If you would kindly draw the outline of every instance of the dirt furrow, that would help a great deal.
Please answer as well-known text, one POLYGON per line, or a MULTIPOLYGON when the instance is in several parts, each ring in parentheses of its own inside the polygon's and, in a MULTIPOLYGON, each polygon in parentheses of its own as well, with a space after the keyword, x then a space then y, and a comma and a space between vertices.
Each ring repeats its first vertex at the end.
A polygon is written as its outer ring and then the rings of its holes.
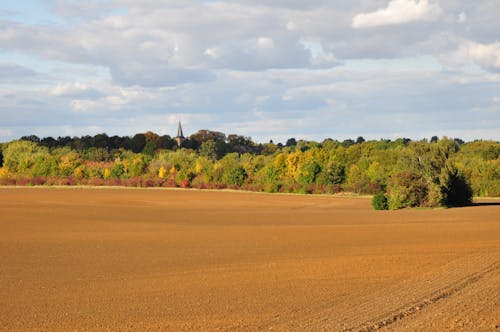
POLYGON ((42 330, 108 330, 225 331, 229 330, 328 331, 493 331, 500 327, 500 249, 499 204, 478 205, 461 209, 383 211, 372 211, 369 199, 287 195, 268 195, 228 192, 50 188, 0 188, 0 331, 42 330))
POLYGON ((407 318, 424 310, 429 310, 432 305, 440 301, 455 295, 464 289, 491 274, 497 273, 500 268, 500 252, 494 251, 486 254, 476 254, 453 261, 436 270, 420 275, 416 278, 404 281, 361 296, 346 297, 341 299, 331 294, 332 301, 310 303, 308 307, 284 313, 259 325, 257 329, 293 330, 298 331, 302 330, 319 331, 325 330, 358 331, 375 331, 407 318), (474 271, 477 267, 483 267, 478 271, 474 271))
POLYGON ((469 275, 461 280, 440 289, 419 301, 408 306, 403 307, 393 313, 385 314, 383 318, 377 318, 376 321, 370 320, 365 323, 360 327, 346 329, 343 331, 352 331, 369 332, 378 330, 406 318, 420 311, 437 302, 450 297, 461 291, 465 288, 477 282, 489 274, 497 272, 500 268, 500 261, 497 261, 489 266, 485 269, 476 273, 469 275))

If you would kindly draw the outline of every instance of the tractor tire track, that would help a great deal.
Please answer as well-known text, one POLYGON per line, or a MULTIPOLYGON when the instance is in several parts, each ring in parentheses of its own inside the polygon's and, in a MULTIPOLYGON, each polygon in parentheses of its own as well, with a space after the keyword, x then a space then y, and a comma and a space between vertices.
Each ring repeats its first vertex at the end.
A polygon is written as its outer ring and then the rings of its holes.
POLYGON ((378 330, 409 317, 417 313, 431 305, 437 302, 450 297, 461 291, 467 287, 477 282, 486 276, 500 270, 500 261, 497 261, 489 266, 485 269, 476 273, 474 273, 452 284, 442 288, 422 299, 416 303, 401 308, 395 312, 389 314, 378 318, 374 321, 369 321, 356 328, 343 330, 346 331, 352 331, 369 332, 378 330))
POLYGON ((500 271, 500 252, 494 251, 487 253, 477 254, 461 258, 451 262, 442 267, 437 271, 432 271, 417 280, 403 281, 393 286, 384 288, 359 298, 349 299, 339 299, 321 303, 312 303, 308 308, 300 308, 261 323, 256 326, 246 326, 251 330, 304 331, 361 331, 366 332, 379 330, 401 321, 430 308, 434 304, 451 297, 488 276, 500 271))

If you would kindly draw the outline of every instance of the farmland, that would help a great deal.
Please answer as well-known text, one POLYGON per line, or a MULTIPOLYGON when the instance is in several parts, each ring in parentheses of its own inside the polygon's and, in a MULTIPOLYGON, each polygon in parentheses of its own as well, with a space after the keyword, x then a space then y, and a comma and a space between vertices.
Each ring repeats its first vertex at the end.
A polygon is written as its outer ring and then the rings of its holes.
POLYGON ((358 330, 383 329, 488 331, 500 329, 500 200, 483 199, 471 207, 448 209, 406 209, 394 211, 373 211, 368 198, 340 196, 293 195, 216 191, 153 189, 67 188, 5 188, 0 188, 0 330, 159 330, 263 330, 358 330))

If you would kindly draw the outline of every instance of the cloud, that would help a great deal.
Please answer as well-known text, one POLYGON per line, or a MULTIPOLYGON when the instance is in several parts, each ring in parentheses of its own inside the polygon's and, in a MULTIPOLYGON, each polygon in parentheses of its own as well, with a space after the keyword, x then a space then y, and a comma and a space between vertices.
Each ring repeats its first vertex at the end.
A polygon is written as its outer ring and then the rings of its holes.
POLYGON ((453 0, 379 0, 371 1, 285 0, 156 1, 108 0, 75 1, 45 0, 50 19, 25 20, 26 15, 0 16, 0 127, 2 140, 33 133, 49 134, 56 137, 67 127, 77 134, 86 134, 97 126, 109 134, 131 135, 138 131, 152 130, 175 134, 178 118, 182 120, 187 133, 203 128, 248 135, 259 141, 292 137, 313 139, 358 137, 394 137, 402 133, 406 136, 417 137, 431 133, 441 135, 452 130, 462 133, 464 139, 492 137, 493 128, 500 130, 498 121, 491 121, 492 100, 499 97, 500 85, 498 32, 500 28, 498 0, 457 1, 453 0), (475 137, 486 121, 490 129, 483 136, 475 137))
POLYGON ((88 0, 84 1, 66 0, 49 0, 50 8, 56 13, 63 16, 74 17, 92 18, 101 17, 107 14, 118 7, 116 1, 108 1, 88 0))
POLYGON ((456 19, 458 23, 465 23, 467 20, 467 15, 462 11, 457 17, 457 19, 456 19))
POLYGON ((352 27, 357 29, 391 25, 397 25, 411 22, 424 21, 433 21, 439 18, 443 12, 438 3, 430 3, 429 0, 391 0, 386 8, 377 10, 372 12, 358 14, 352 18, 352 27))
MULTIPOLYGON (((112 11, 107 15, 111 4, 100 6, 97 1, 85 6, 91 14, 87 14, 79 2, 68 2, 54 1, 53 8, 65 15, 82 12, 83 19, 74 21, 69 25, 32 25, 8 21, 0 22, 0 47, 20 52, 26 52, 54 60, 99 66, 108 68, 114 81, 122 85, 163 86, 173 86, 179 84, 211 81, 217 76, 214 72, 220 69, 241 70, 257 70, 324 67, 334 62, 328 61, 328 55, 321 58, 313 57, 310 51, 301 42, 301 32, 289 30, 287 26, 287 9, 274 10, 270 7, 245 5, 226 2, 206 2, 192 1, 176 5, 153 2, 143 4, 129 3, 126 11, 112 11)), ((119 2, 115 8, 121 8, 119 2)))
POLYGON ((466 47, 466 52, 469 57, 476 63, 483 67, 483 68, 498 71, 500 71, 500 42, 493 43, 489 44, 483 44, 474 42, 470 42, 466 47))
POLYGON ((8 63, 0 62, 0 82, 9 82, 11 83, 23 81, 37 77, 37 73, 33 70, 29 68, 12 63, 8 63))
POLYGON ((87 98, 97 98, 103 95, 98 90, 93 88, 86 84, 78 82, 71 83, 58 83, 55 87, 50 90, 50 94, 54 96, 61 97, 69 97, 76 98, 74 97, 87 98))
POLYGON ((442 62, 457 70, 474 64, 491 73, 500 72, 500 42, 486 43, 481 43, 465 39, 461 39, 460 41, 457 41, 457 47, 453 50, 440 54, 440 58, 442 62))

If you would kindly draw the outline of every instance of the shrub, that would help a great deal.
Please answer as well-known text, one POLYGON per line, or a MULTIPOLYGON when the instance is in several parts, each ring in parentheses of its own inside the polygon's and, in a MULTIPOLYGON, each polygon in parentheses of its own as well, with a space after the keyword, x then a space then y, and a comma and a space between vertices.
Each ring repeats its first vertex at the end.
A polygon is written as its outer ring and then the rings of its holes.
POLYGON ((82 181, 83 184, 91 186, 101 186, 105 185, 104 179, 100 178, 93 178, 89 179, 85 179, 85 181, 82 181))
POLYGON ((420 174, 412 171, 404 171, 396 174, 391 180, 389 188, 389 209, 398 209, 402 208, 424 206, 427 201, 428 186, 425 180, 420 174))
POLYGON ((372 206, 375 210, 388 210, 389 208, 388 199, 386 195, 382 193, 377 193, 379 194, 374 195, 371 202, 372 206))
POLYGON ((57 184, 59 185, 68 186, 73 186, 77 184, 77 183, 76 179, 70 176, 66 177, 64 177, 60 178, 57 184))
POLYGON ((334 185, 342 184, 345 180, 345 167, 341 164, 333 162, 329 162, 321 171, 318 175, 317 180, 319 184, 329 185, 333 184, 334 185))
POLYGON ((18 186, 26 186, 30 185, 30 179, 25 177, 18 177, 20 178, 16 178, 16 183, 14 183, 18 186))
POLYGON ((39 186, 44 185, 46 182, 46 178, 39 176, 38 177, 34 177, 30 179, 30 185, 39 186))
POLYGON ((318 175, 321 171, 321 167, 316 161, 312 160, 308 161, 303 164, 300 170, 298 179, 301 184, 305 186, 315 183, 316 179, 318 175))
POLYGON ((16 179, 11 177, 0 177, 0 185, 11 186, 16 185, 16 179))
POLYGON ((441 190, 443 194, 443 198, 442 205, 450 207, 464 206, 471 205, 472 201, 472 190, 470 186, 464 176, 455 168, 448 169, 447 168, 442 171, 440 178, 441 190))
POLYGON ((222 176, 222 181, 223 179, 224 183, 230 186, 234 185, 237 186, 242 186, 244 182, 247 177, 247 174, 245 170, 242 166, 236 165, 235 167, 231 167, 226 169, 222 176))

